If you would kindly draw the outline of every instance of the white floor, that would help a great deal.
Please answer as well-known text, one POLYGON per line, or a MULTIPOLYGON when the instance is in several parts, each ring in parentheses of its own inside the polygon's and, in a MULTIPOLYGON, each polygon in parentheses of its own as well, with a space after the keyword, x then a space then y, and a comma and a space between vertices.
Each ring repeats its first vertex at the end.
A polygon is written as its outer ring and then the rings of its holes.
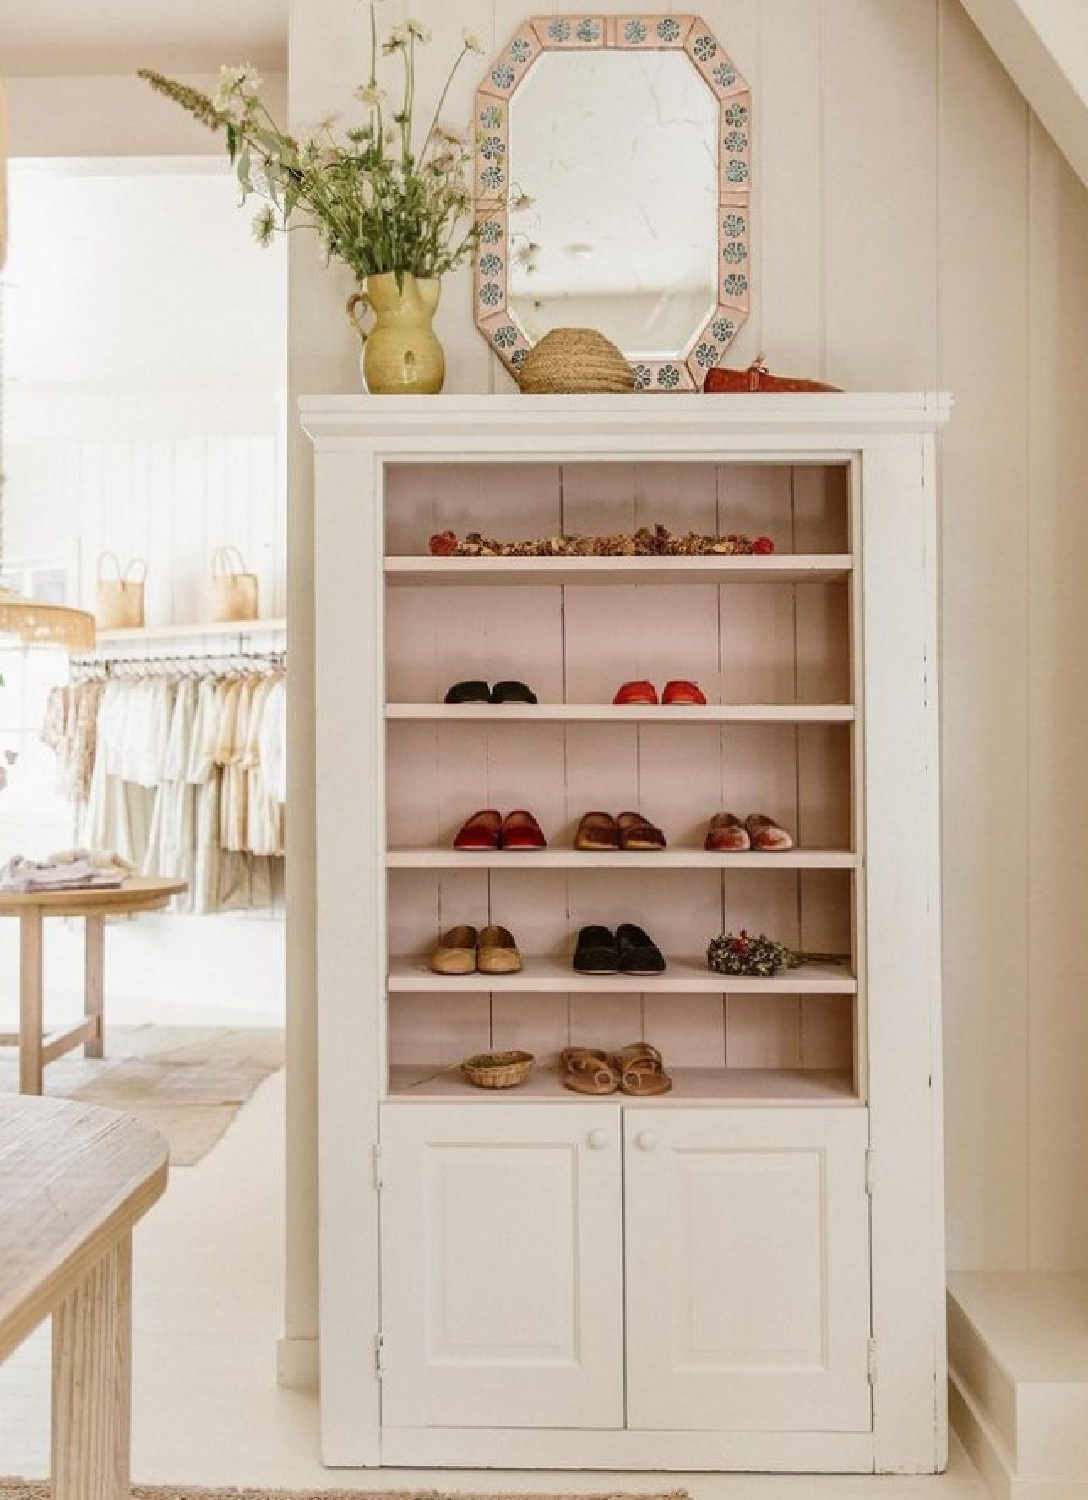
MULTIPOLYGON (((137 1232, 135 1256, 134 1476, 138 1481, 273 1487, 429 1488, 556 1493, 686 1489, 697 1500, 987 1500, 987 1492, 957 1445, 949 1473, 939 1478, 791 1477, 715 1475, 424 1472, 408 1471, 332 1473, 319 1464, 316 1396, 277 1388, 274 1377, 274 1350, 281 1323, 283 1074, 266 1081, 214 1151, 197 1167, 175 1170, 165 1197, 137 1232)), ((40 1330, 0 1371, 0 1476, 45 1476, 48 1460, 48 1331, 40 1330)))

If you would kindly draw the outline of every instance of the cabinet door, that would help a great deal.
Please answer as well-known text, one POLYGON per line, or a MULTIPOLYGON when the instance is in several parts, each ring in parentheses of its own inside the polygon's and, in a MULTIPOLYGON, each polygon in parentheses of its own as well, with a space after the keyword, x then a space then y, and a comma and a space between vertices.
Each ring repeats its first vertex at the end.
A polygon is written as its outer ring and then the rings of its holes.
POLYGON ((625 1111, 628 1426, 658 1429, 868 1431, 872 1425, 867 1352, 870 1320, 868 1197, 865 1184, 866 1114, 864 1110, 676 1110, 633 1107, 625 1111))
POLYGON ((381 1115, 383 1185, 381 1201, 383 1359, 382 1420, 387 1427, 619 1427, 623 1424, 622 1190, 620 1110, 612 1105, 508 1105, 490 1103, 448 1106, 385 1105, 381 1115))

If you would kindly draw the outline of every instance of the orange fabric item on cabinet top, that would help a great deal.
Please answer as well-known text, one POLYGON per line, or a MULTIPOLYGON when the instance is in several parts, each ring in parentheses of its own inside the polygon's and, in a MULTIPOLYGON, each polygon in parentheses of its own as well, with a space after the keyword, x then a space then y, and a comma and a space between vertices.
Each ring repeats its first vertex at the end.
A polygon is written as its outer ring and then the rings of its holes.
POLYGON ((761 355, 744 371, 719 367, 708 370, 703 388, 705 393, 715 394, 726 393, 775 392, 781 393, 800 392, 839 392, 841 388, 813 380, 777 376, 770 374, 761 355))

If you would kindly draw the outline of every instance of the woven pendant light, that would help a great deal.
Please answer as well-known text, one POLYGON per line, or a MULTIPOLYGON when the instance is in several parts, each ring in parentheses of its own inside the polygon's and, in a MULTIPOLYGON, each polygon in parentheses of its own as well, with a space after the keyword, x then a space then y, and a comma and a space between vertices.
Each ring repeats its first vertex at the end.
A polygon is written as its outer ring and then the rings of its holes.
MULTIPOLYGON (((96 640, 94 616, 87 612, 26 598, 4 587, 0 581, 0 641, 9 636, 28 646, 59 647, 75 652, 92 649, 96 640)), ((0 79, 0 272, 6 260, 7 188, 7 150, 6 113, 3 83, 0 79)), ((3 572, 3 499, 4 495, 3 432, 3 286, 0 282, 0 580, 3 572)))

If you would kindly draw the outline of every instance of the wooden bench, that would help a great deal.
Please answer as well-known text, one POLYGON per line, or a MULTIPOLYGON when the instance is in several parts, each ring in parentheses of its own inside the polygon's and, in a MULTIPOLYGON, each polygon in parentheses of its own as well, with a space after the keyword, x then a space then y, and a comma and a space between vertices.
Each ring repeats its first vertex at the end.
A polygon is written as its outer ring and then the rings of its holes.
POLYGON ((131 1292, 132 1228, 164 1192, 168 1171, 167 1144, 158 1133, 117 1112, 76 1102, 0 1095, 0 1361, 6 1358, 46 1317, 52 1315, 52 1471, 54 1500, 127 1500, 130 1494, 131 1292))

